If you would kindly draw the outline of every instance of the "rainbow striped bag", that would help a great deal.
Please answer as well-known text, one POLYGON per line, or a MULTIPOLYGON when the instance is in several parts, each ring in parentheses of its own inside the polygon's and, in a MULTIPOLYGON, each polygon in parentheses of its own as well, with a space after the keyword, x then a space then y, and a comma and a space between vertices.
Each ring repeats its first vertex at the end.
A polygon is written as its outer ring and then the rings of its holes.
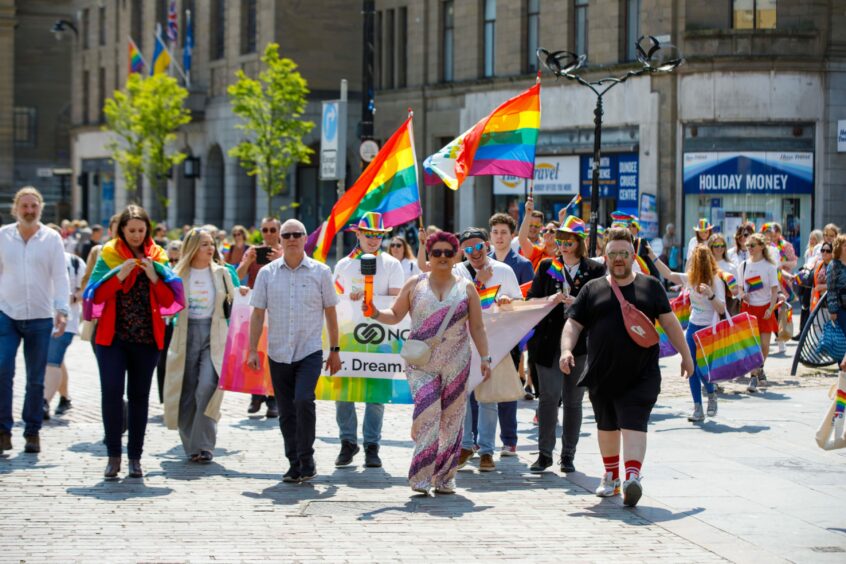
POLYGON ((838 381, 837 387, 831 386, 834 393, 834 400, 815 435, 817 444, 824 450, 833 450, 846 447, 846 429, 844 425, 844 415, 846 415, 846 372, 840 371, 838 381))
POLYGON ((742 376, 754 369, 762 366, 764 361, 761 348, 757 319, 744 312, 737 315, 718 322, 712 326, 697 331, 694 335, 696 346, 696 362, 703 379, 708 382, 728 380, 742 376))

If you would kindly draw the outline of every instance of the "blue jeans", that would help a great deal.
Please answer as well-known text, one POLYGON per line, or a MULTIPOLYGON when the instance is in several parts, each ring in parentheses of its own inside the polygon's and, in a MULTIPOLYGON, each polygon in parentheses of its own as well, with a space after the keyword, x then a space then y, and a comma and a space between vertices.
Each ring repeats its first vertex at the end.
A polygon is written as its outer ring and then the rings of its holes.
MULTIPOLYGON (((376 403, 366 403, 362 432, 365 446, 373 444, 378 445, 381 439, 381 434, 384 412, 384 404, 376 403)), ((342 441, 357 443, 357 415, 354 402, 344 402, 338 401, 336 405, 336 419, 339 429, 339 436, 342 441)))
MULTIPOLYGON (((497 403, 484 403, 478 402, 478 433, 477 442, 480 454, 494 454, 495 438, 498 418, 497 403)), ((468 400, 468 409, 466 410, 464 428, 461 448, 469 450, 473 448, 473 418, 471 406, 471 402, 475 402, 475 397, 472 393, 468 400)))
POLYGON ((701 388, 703 384, 708 394, 714 393, 715 388, 714 384, 704 381, 696 361, 696 347, 694 339, 694 334, 698 331, 709 326, 700 326, 689 323, 686 333, 686 340, 692 356, 693 357, 694 373, 689 379, 689 384, 694 403, 702 404, 702 395, 701 388))
POLYGON ((29 320, 15 320, 0 311, 0 430, 10 433, 14 423, 12 415, 13 383, 17 350, 22 339, 24 344, 24 356, 27 376, 25 398, 21 417, 25 423, 24 436, 34 436, 38 434, 42 425, 44 398, 44 379, 47 361, 47 355, 54 321, 49 318, 29 320))

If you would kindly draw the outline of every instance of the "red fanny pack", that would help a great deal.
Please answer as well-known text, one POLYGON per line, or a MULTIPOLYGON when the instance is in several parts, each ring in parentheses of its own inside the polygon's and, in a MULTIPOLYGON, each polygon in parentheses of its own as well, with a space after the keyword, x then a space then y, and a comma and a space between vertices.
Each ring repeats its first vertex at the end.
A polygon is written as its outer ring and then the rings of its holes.
POLYGON ((640 347, 647 348, 657 345, 660 339, 658 332, 649 317, 624 298, 613 276, 609 275, 606 277, 612 289, 619 302, 624 321, 625 327, 630 338, 640 347))

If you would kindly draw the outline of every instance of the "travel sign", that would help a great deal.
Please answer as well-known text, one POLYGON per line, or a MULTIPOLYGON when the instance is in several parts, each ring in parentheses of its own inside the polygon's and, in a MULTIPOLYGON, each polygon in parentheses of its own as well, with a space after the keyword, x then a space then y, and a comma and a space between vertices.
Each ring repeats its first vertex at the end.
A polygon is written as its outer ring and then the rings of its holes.
POLYGON ((730 194, 734 193, 755 194, 812 194, 814 185, 813 166, 813 153, 783 152, 737 152, 733 153, 685 153, 683 172, 685 194, 730 194))

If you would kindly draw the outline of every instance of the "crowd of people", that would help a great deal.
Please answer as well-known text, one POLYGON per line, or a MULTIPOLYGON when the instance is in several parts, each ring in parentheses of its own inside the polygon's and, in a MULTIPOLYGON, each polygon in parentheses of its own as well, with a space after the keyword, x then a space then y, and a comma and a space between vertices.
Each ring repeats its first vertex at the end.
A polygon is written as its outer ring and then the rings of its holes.
MULTIPOLYGON (((524 348, 515 347, 506 358, 525 381, 527 398, 537 398, 538 454, 529 471, 542 473, 554 464, 558 422, 563 423, 559 463, 562 472, 574 472, 585 391, 593 409, 604 470, 597 496, 623 495, 624 504, 634 507, 642 495, 640 472, 646 453, 647 424, 661 388, 656 321, 681 357, 681 376, 689 379, 693 408, 688 420, 698 422, 718 414, 718 390, 695 365, 694 333, 742 310, 756 318, 765 361, 774 337, 779 348, 799 331, 790 328, 793 295, 801 302, 801 326, 824 295, 829 316, 846 334, 846 238, 834 224, 812 233, 801 260, 776 223, 742 223, 732 237, 717 232, 706 218, 698 220, 683 259, 674 225, 667 226, 661 257, 640 234, 639 218, 615 211, 612 225, 598 233, 599 245, 593 257, 587 250, 588 225, 563 209, 556 219, 546 218, 529 196, 520 226, 510 214, 494 213, 486 227, 468 226, 459 233, 421 227, 417 252, 405 237, 384 226, 381 213, 365 212, 354 226, 356 247, 332 269, 308 256, 306 227, 297 220, 263 219, 257 232, 237 225, 228 234, 215 226, 184 226, 177 236, 161 223, 154 225, 144 208, 132 204, 111 219, 108 229, 75 221, 58 226, 41 224, 42 196, 31 186, 16 193, 12 210, 17 221, 0 228, 0 452, 12 449, 12 386, 17 348, 23 340, 27 388, 22 415, 26 452, 39 453, 41 422, 51 416, 51 402, 58 391, 57 416, 72 408, 65 354, 75 334, 91 342, 99 366, 107 480, 117 478, 122 467, 123 435, 127 431, 128 477, 143 477, 141 462, 154 372, 167 428, 178 431, 187 461, 203 464, 213 461, 223 393, 218 386, 232 302, 237 292, 248 297, 252 307, 247 364, 257 371, 263 365, 257 348, 265 324, 273 396, 252 396, 246 412, 278 419, 289 466, 282 481, 299 483, 317 476, 314 446, 316 422, 315 388, 322 369, 333 375, 341 368, 337 306, 341 298, 360 303, 366 316, 393 325, 410 315, 406 372, 414 404, 411 434, 415 444, 408 474, 410 488, 421 494, 456 492, 455 474, 477 456, 479 472, 494 471, 497 423, 503 456, 517 456, 517 401, 486 404, 468 392, 472 344, 480 355, 481 379, 489 379, 493 369, 479 294, 498 286, 495 302, 502 306, 523 299, 553 302, 524 348), (374 295, 393 297, 391 308, 376 309, 366 301, 362 257, 375 255, 374 295), (667 289, 689 294, 691 316, 685 333, 671 306, 667 289), (330 344, 325 356, 321 337, 325 327, 330 344)), ((340 446, 334 465, 349 466, 360 451, 356 404, 339 400, 334 407, 340 446)), ((366 403, 361 433, 365 467, 379 467, 385 405, 366 403)), ((755 394, 768 380, 763 364, 751 373, 747 391, 755 394)))

